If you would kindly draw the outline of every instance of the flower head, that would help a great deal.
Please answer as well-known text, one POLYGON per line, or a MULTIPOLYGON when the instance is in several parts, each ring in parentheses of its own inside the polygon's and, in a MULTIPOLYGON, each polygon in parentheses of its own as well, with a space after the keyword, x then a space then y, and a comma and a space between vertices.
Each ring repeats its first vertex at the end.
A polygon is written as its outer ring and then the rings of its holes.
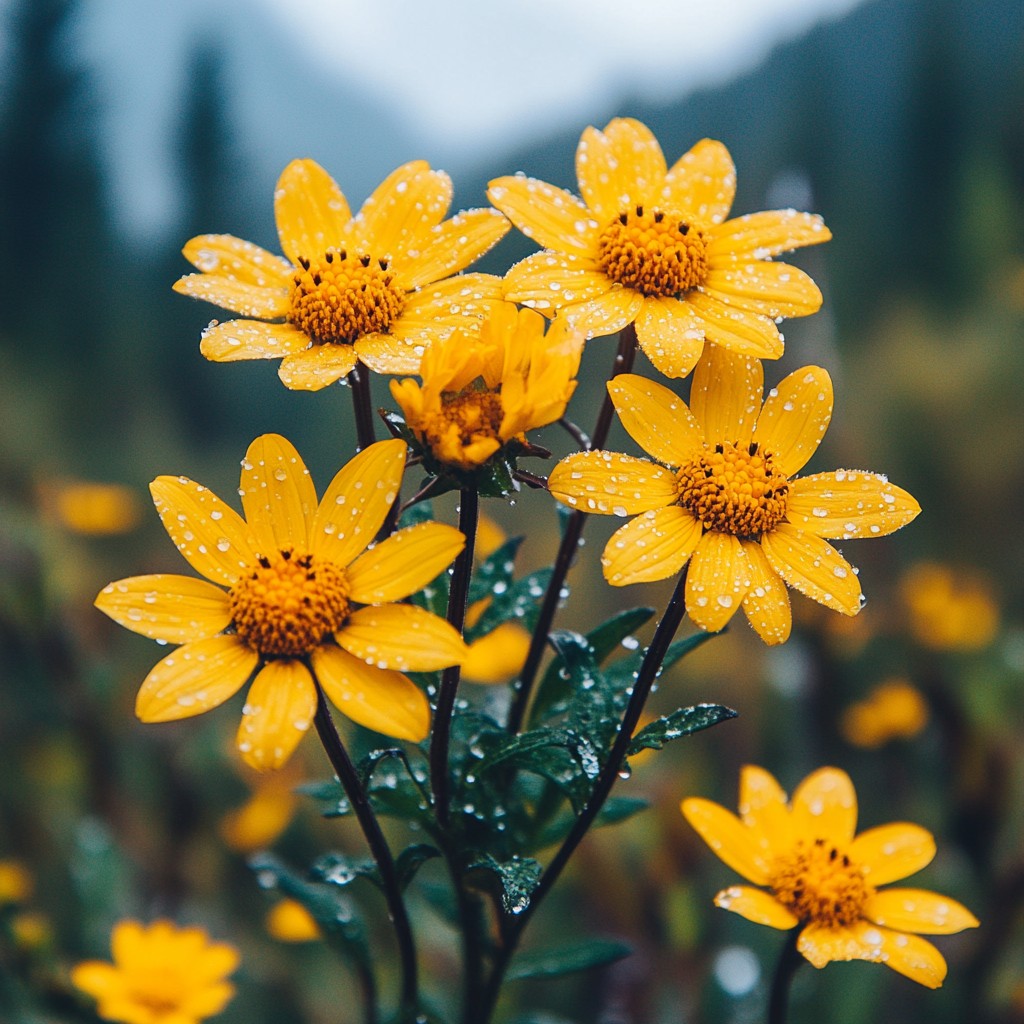
POLYGON ((840 730, 848 743, 865 748, 879 748, 890 740, 911 738, 919 734, 926 726, 929 715, 928 703, 922 693, 907 680, 894 677, 874 687, 865 699, 846 707, 840 721, 840 730))
POLYGON ((349 374, 359 360, 378 373, 416 373, 425 347, 457 329, 472 330, 490 302, 500 298, 500 279, 480 274, 453 277, 494 245, 509 230, 507 220, 492 209, 469 210, 444 221, 453 194, 449 176, 418 160, 395 169, 353 217, 345 196, 327 172, 312 160, 295 160, 283 171, 275 191, 275 215, 284 259, 230 235, 202 235, 189 241, 182 252, 200 272, 177 281, 174 289, 238 313, 247 318, 212 325, 204 333, 200 351, 214 362, 281 357, 280 378, 291 389, 318 390, 349 374))
POLYGON ((236 743, 246 762, 259 770, 281 767, 311 723, 317 707, 315 680, 340 711, 360 724, 398 738, 420 741, 430 728, 427 697, 402 671, 432 671, 462 661, 466 649, 450 624, 414 605, 398 603, 430 582, 448 566, 465 544, 460 531, 429 521, 404 529, 375 545, 373 541, 398 493, 407 447, 399 440, 379 441, 360 452, 336 475, 319 505, 309 473, 292 444, 279 435, 266 434, 253 441, 242 464, 240 490, 246 521, 206 488, 184 477, 159 477, 150 487, 164 526, 190 565, 213 582, 166 574, 130 578, 107 585, 95 605, 125 627, 162 642, 183 644, 151 670, 137 696, 136 713, 145 722, 178 720, 205 712, 232 697, 258 668, 243 711, 236 743))
POLYGON ((824 538, 850 539, 888 534, 911 521, 921 511, 915 499, 879 474, 842 470, 799 478, 795 476, 816 450, 832 414, 832 383, 825 369, 807 366, 786 377, 762 405, 763 371, 759 361, 712 347, 693 375, 690 408, 665 387, 635 375, 617 376, 607 385, 624 428, 657 462, 603 451, 582 452, 563 459, 549 476, 549 490, 559 501, 584 511, 637 517, 613 534, 602 557, 605 578, 615 586, 659 580, 677 574, 690 559, 685 597, 688 616, 705 630, 721 630, 740 605, 757 633, 770 645, 786 641, 793 622, 785 583, 831 609, 853 616, 863 602, 856 571, 824 538))
POLYGON ((758 887, 733 886, 718 893, 714 903, 754 922, 781 929, 801 928, 797 948, 818 969, 831 961, 864 960, 883 963, 931 989, 940 986, 947 972, 943 956, 920 934, 951 934, 979 924, 976 918, 958 902, 922 889, 880 887, 920 871, 935 857, 935 842, 925 829, 905 822, 876 827, 856 835, 857 799, 849 776, 837 768, 822 768, 802 781, 789 804, 777 781, 764 769, 747 765, 741 775, 738 817, 712 801, 693 797, 682 801, 682 814, 725 863, 758 887))
POLYGON ((602 131, 586 128, 576 151, 576 169, 583 201, 566 191, 522 175, 492 180, 488 198, 521 230, 546 249, 514 266, 506 276, 506 297, 550 314, 557 312, 589 336, 611 334, 634 322, 640 346, 658 370, 670 377, 686 376, 698 362, 705 340, 758 358, 778 358, 784 349, 775 319, 811 314, 821 306, 821 293, 805 272, 768 259, 785 251, 827 241, 831 236, 820 217, 791 210, 758 213, 727 220, 736 187, 735 168, 724 144, 703 139, 669 168, 656 138, 645 125, 633 119, 615 119, 602 131))
POLYGON ((179 928, 169 921, 159 919, 148 926, 126 919, 114 927, 111 939, 113 962, 87 961, 75 966, 71 976, 73 984, 98 1000, 97 1012, 103 1019, 130 1024, 193 1024, 220 1013, 234 994, 234 987, 225 980, 239 966, 238 952, 230 945, 211 942, 205 930, 197 927, 179 928))
POLYGON ((923 562, 911 567, 901 582, 900 594, 907 611, 911 634, 917 642, 928 648, 944 651, 974 651, 983 649, 992 642, 999 629, 999 610, 991 584, 981 574, 936 563, 923 562))

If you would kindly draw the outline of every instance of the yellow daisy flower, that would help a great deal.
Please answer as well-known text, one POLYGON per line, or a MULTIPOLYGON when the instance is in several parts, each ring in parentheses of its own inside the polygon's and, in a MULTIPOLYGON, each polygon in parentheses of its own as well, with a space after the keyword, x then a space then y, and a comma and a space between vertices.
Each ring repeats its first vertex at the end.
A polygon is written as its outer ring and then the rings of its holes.
POLYGON ((99 594, 95 605, 123 626, 159 641, 184 645, 160 661, 145 679, 137 697, 136 713, 145 722, 171 721, 200 714, 230 699, 259 667, 244 708, 236 743, 246 763, 259 770, 281 767, 312 722, 318 701, 313 676, 340 711, 361 725, 401 739, 421 741, 428 732, 430 711, 425 695, 402 671, 433 671, 462 661, 466 647, 450 624, 420 608, 398 603, 433 580, 461 551, 465 537, 447 524, 423 523, 404 529, 376 545, 372 543, 399 491, 407 446, 400 440, 379 441, 360 452, 335 476, 319 505, 309 473, 292 444, 279 435, 266 434, 253 441, 242 464, 240 492, 246 520, 206 488, 184 477, 159 477, 150 487, 163 524, 186 560, 211 582, 169 574, 134 577, 110 584, 99 594))
POLYGON ((422 385, 411 379, 390 382, 392 395, 403 411, 406 424, 438 469, 475 470, 513 441, 525 444, 525 431, 547 425, 561 417, 575 389, 582 348, 582 337, 560 320, 553 323, 545 336, 543 316, 504 302, 494 306, 480 327, 479 340, 456 335, 428 349, 421 364, 422 385))
POLYGON ((618 375, 607 386, 624 428, 657 462, 604 451, 581 452, 560 461, 549 477, 549 490, 562 503, 591 512, 637 517, 612 535, 602 555, 605 579, 617 586, 663 579, 678 573, 691 558, 686 585, 686 611, 696 624, 709 631, 721 630, 740 606, 766 644, 786 641, 793 621, 785 583, 831 609, 855 616, 863 601, 856 571, 824 538, 845 539, 886 535, 911 521, 921 510, 915 499, 879 474, 845 470, 794 478, 815 451, 831 417, 834 393, 826 370, 811 366, 793 372, 771 391, 762 408, 763 374, 761 362, 712 346, 693 374, 690 407, 664 386, 635 375, 618 375))
POLYGON ((833 961, 863 960, 880 962, 930 988, 941 986, 947 966, 939 951, 920 934, 951 934, 979 924, 975 916, 958 902, 930 891, 908 888, 879 888, 915 873, 930 863, 936 851, 933 837, 924 829, 911 823, 892 823, 856 834, 857 798, 847 773, 827 766, 804 778, 789 803, 775 778, 761 767, 745 766, 740 777, 739 817, 717 804, 698 797, 682 801, 682 813, 710 847, 730 867, 760 888, 735 885, 716 894, 715 904, 757 923, 784 930, 801 927, 796 947, 818 969, 833 961))
POLYGON ((847 707, 841 717, 839 725, 841 733, 848 742, 859 747, 875 749, 894 739, 909 739, 919 734, 928 723, 929 707, 924 695, 907 680, 897 677, 885 681, 873 688, 866 698, 847 707))
POLYGON ((449 176, 418 160, 395 169, 353 217, 344 194, 323 168, 309 159, 293 161, 282 173, 275 191, 275 216, 284 259, 230 235, 202 235, 190 240, 182 252, 199 271, 174 283, 175 290, 226 308, 246 318, 212 325, 203 333, 201 352, 214 362, 282 357, 279 377, 291 389, 318 390, 349 374, 359 360, 378 373, 416 373, 425 347, 455 330, 471 330, 491 300, 501 299, 501 279, 479 274, 452 277, 492 247, 510 228, 505 218, 492 209, 468 210, 444 221, 453 194, 449 176))
POLYGON ((211 942, 205 930, 198 927, 178 928, 168 920, 158 920, 148 926, 126 919, 114 927, 111 939, 113 962, 86 961, 73 968, 71 978, 74 985, 98 1000, 97 1012, 103 1019, 130 1024, 195 1024, 222 1011, 234 994, 234 986, 225 980, 239 965, 239 953, 230 945, 211 942))
POLYGON ((793 249, 827 241, 831 236, 820 217, 791 210, 764 212, 727 220, 736 187, 735 167, 724 144, 703 139, 669 169, 657 140, 646 126, 633 119, 615 119, 602 131, 587 127, 576 150, 576 168, 582 201, 569 192, 522 175, 492 180, 487 196, 518 228, 546 249, 515 265, 506 276, 506 298, 567 319, 588 336, 613 334, 634 322, 640 347, 660 372, 673 378, 687 375, 698 362, 705 340, 759 358, 779 358, 784 348, 775 320, 817 312, 823 299, 817 286, 803 271, 768 258, 793 249))

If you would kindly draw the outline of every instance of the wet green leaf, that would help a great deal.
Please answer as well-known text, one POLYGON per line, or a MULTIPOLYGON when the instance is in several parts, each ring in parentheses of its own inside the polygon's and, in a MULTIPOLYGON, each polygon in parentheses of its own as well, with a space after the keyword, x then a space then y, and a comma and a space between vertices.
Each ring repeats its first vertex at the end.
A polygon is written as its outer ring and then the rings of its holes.
POLYGON ((595 939, 561 948, 522 953, 515 958, 507 975, 510 980, 545 977, 550 978, 610 964, 630 955, 632 948, 624 943, 611 940, 595 939))
POLYGON ((723 705, 705 703, 694 706, 679 709, 650 723, 634 735, 627 754, 632 755, 646 749, 661 749, 667 743, 673 740, 710 727, 722 721, 737 717, 737 712, 723 705))

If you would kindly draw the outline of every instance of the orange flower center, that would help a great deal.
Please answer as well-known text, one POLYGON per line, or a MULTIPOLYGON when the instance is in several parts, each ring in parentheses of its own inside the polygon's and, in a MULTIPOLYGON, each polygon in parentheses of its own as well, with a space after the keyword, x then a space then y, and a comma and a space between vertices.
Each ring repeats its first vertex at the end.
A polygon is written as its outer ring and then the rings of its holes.
POLYGON ((600 267, 613 281, 649 296, 676 296, 703 283, 708 270, 707 252, 708 236, 699 226, 655 209, 647 211, 640 205, 621 213, 603 230, 598 239, 597 261, 600 267))
POLYGON ((837 846, 828 844, 824 839, 816 839, 811 845, 800 840, 790 852, 778 857, 773 868, 770 886, 776 898, 803 922, 812 922, 829 927, 848 927, 861 919, 864 903, 875 890, 866 882, 862 868, 837 846))
POLYGON ((136 976, 132 980, 130 992, 131 1000, 151 1013, 157 1019, 180 1011, 185 995, 186 980, 181 971, 172 967, 159 967, 133 972, 136 976))
POLYGON ((756 441, 745 447, 732 443, 720 443, 696 456, 680 467, 677 473, 679 492, 678 503, 692 513, 707 530, 749 538, 758 538, 772 529, 785 518, 788 490, 787 477, 774 465, 771 453, 763 451, 756 441))
POLYGON ((276 561, 261 557, 258 565, 250 575, 241 579, 231 590, 229 596, 233 622, 239 636, 251 647, 264 656, 296 657, 310 653, 325 637, 342 626, 349 612, 347 579, 343 570, 331 562, 317 559, 308 554, 298 554, 289 549, 281 551, 276 561))
POLYGON ((403 310, 405 294, 395 283, 386 260, 374 260, 367 254, 350 256, 346 251, 331 248, 319 259, 300 258, 294 276, 288 320, 317 343, 351 344, 360 336, 386 331, 403 310))
POLYGON ((500 393, 483 387, 479 382, 458 392, 447 392, 442 395, 440 408, 425 417, 422 423, 415 425, 415 429, 439 461, 469 469, 482 464, 494 453, 493 441, 501 444, 500 430, 504 414, 500 393))

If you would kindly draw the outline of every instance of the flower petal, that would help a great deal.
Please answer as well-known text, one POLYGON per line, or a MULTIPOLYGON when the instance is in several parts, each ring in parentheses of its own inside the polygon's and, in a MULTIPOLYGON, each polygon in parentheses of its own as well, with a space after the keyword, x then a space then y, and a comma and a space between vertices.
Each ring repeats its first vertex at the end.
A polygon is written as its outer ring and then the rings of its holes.
POLYGON ((399 439, 390 439, 372 444, 355 455, 333 478, 318 507, 311 530, 311 547, 314 555, 330 560, 343 567, 349 565, 375 538, 398 494, 405 465, 406 443, 399 439))
POLYGON ((448 567, 465 546, 465 536, 458 530, 442 523, 424 522, 398 531, 361 555, 348 567, 347 574, 350 590, 350 599, 360 604, 380 604, 398 601, 423 588, 448 567))
POLYGON ((206 234, 189 239, 181 252, 201 272, 228 278, 240 283, 265 288, 290 288, 294 269, 292 264, 278 256, 252 243, 230 235, 206 234))
POLYGON ((508 231, 511 225, 498 211, 489 208, 464 211, 432 229, 428 243, 415 257, 409 252, 399 272, 399 281, 404 288, 411 291, 460 271, 472 263, 495 245, 508 231))
POLYGON ((676 208, 689 214, 705 224, 720 224, 727 217, 735 195, 737 173, 728 149, 720 142, 706 138, 700 141, 679 159, 667 173, 664 191, 676 208))
POLYGON ((754 429, 754 437, 766 451, 772 453, 776 465, 790 477, 801 469, 815 452, 825 433, 831 418, 833 406, 833 390, 831 378, 825 369, 814 366, 806 366, 790 374, 769 394, 754 429))
POLYGON ((716 297, 694 290, 686 293, 685 299, 703 323, 706 341, 728 348, 739 354, 761 359, 777 359, 784 353, 784 342, 773 319, 759 314, 726 304, 716 297))
POLYGON ((460 635, 449 623, 417 606, 405 604, 389 604, 363 608, 351 614, 347 622, 335 635, 338 644, 354 656, 381 669, 395 669, 399 671, 432 671, 461 663, 469 653, 460 635))
POLYGON ((279 379, 291 390, 319 391, 348 375, 357 363, 358 358, 353 345, 326 343, 312 346, 285 356, 278 371, 279 379))
POLYGON ((746 886, 733 886, 718 893, 714 899, 715 905, 741 915, 752 922, 783 930, 791 929, 799 923, 799 919, 767 891, 746 886))
POLYGON ((797 838, 820 839, 844 848, 853 840, 857 818, 857 796, 849 776, 842 770, 830 766, 817 770, 803 780, 794 792, 791 802, 791 820, 794 834, 797 838))
POLYGON ((428 735, 430 724, 430 708, 426 697, 412 681, 397 671, 385 670, 368 665, 339 648, 323 645, 314 650, 312 657, 313 670, 326 695, 339 710, 352 720, 367 728, 399 739, 420 742, 428 735))
POLYGON ((826 541, 782 522, 770 532, 763 535, 761 545, 771 566, 790 586, 823 605, 848 615, 854 615, 859 612, 863 599, 857 575, 852 566, 826 541))
POLYGON ((832 236, 820 216, 788 209, 747 214, 727 221, 716 228, 708 248, 708 257, 713 262, 728 257, 761 259, 806 246, 828 241, 832 236))
POLYGON ((667 387, 636 374, 619 374, 607 383, 607 388, 623 427, 638 444, 655 459, 669 466, 679 467, 702 448, 703 438, 700 426, 686 404, 667 387))
POLYGON ((592 256, 595 251, 599 226, 587 206, 569 192, 534 178, 519 176, 507 176, 491 180, 488 189, 488 199, 525 235, 543 248, 585 256, 592 256))
POLYGON ((311 159, 293 160, 281 174, 276 185, 274 201, 275 217, 282 250, 294 264, 298 264, 300 258, 320 258, 329 248, 341 245, 352 214, 344 195, 333 179, 321 166, 311 159))
POLYGON ((481 684, 496 684, 505 683, 519 674, 525 661, 531 642, 530 634, 517 622, 507 621, 469 645, 469 653, 462 666, 461 677, 465 682, 481 684))
POLYGON ((704 324, 694 313, 688 304, 671 297, 646 297, 635 324, 640 347, 655 367, 667 377, 677 378, 687 376, 697 363, 704 349, 704 324))
POLYGON ((615 532, 609 540, 602 555, 602 565, 605 578, 612 586, 624 586, 636 583, 657 581, 677 574, 695 549, 701 537, 702 527, 690 513, 675 505, 643 513, 615 532))
POLYGON ((766 770, 757 766, 745 765, 741 770, 738 812, 742 822, 764 836, 772 849, 780 850, 788 848, 792 841, 792 830, 790 826, 790 814, 785 793, 775 778, 766 770))
POLYGON ((211 637, 184 645, 169 654, 150 671, 139 690, 136 700, 136 714, 142 722, 165 722, 196 716, 222 704, 237 692, 257 667, 259 656, 235 635, 211 637))
POLYGON ((743 539, 742 544, 745 553, 750 574, 750 588, 744 598, 742 606, 750 624, 765 643, 771 645, 783 644, 789 637, 792 625, 791 605, 785 583, 772 568, 760 546, 754 542, 743 539))
POLYGON ((396 333, 378 333, 361 337, 355 342, 354 350, 360 361, 375 373, 384 375, 391 374, 416 374, 420 372, 424 350, 431 344, 446 338, 453 330, 449 327, 435 323, 428 328, 429 334, 425 341, 412 337, 403 337, 396 333))
POLYGON ((981 923, 968 909, 958 902, 931 891, 912 888, 891 888, 869 896, 863 908, 863 915, 873 922, 896 930, 925 934, 954 934, 967 928, 976 927, 981 923))
POLYGON ((301 352, 309 346, 310 340, 306 334, 291 324, 280 324, 246 320, 234 320, 212 325, 203 331, 200 346, 201 354, 210 361, 228 362, 255 359, 281 358, 294 353, 301 352))
POLYGON ((548 488, 553 497, 567 505, 587 512, 625 516, 660 508, 674 503, 679 493, 674 473, 648 460, 605 451, 591 450, 567 456, 552 469, 548 481, 548 488))
MULTIPOLYGON (((611 216, 630 206, 655 204, 663 188, 667 172, 667 164, 659 143, 649 128, 638 120, 630 118, 614 118, 604 129, 602 133, 607 141, 607 149, 603 152, 599 172, 607 174, 614 189, 613 201, 617 200, 619 205, 610 211, 611 216)), ((594 140, 583 133, 589 144, 594 140)))
POLYGON ((475 326, 473 322, 487 315, 494 305, 504 300, 504 284, 502 278, 489 274, 472 273, 459 275, 427 285, 406 297, 406 303, 400 316, 391 326, 391 332, 405 339, 411 337, 411 332, 421 331, 425 328, 433 328, 428 337, 445 337, 453 328, 475 326))
POLYGON ((185 477, 160 476, 150 484, 150 490, 158 513, 165 528, 181 553, 194 568, 209 579, 230 586, 238 581, 240 573, 256 562, 252 533, 240 516, 207 488, 185 477))
POLYGON ((681 802, 682 813, 686 819, 719 858, 735 871, 756 885, 768 885, 775 852, 770 846, 766 838, 742 823, 738 817, 714 802, 700 798, 687 798, 681 802))
POLYGON ((760 409, 763 386, 763 369, 759 360, 738 354, 716 345, 706 346, 704 353, 693 374, 690 395, 690 408, 703 433, 703 439, 710 444, 729 441, 744 446, 749 440, 760 409))
POLYGON ((692 621, 701 628, 715 633, 724 627, 740 605, 750 585, 750 575, 745 554, 738 538, 730 534, 705 532, 692 557, 686 583, 686 610, 692 621))
POLYGON ((286 762, 311 724, 316 711, 317 695, 309 670, 299 660, 279 659, 270 662, 260 671, 249 690, 236 737, 236 745, 244 761, 257 771, 276 770, 286 762))
POLYGON ((613 287, 610 291, 591 300, 572 303, 561 308, 560 313, 574 330, 580 331, 588 338, 606 336, 616 333, 635 320, 645 304, 644 295, 627 288, 613 287))
POLYGON ((608 293, 615 287, 605 273, 597 268, 593 260, 561 253, 539 252, 515 264, 506 274, 504 280, 504 296, 510 301, 521 303, 548 315, 568 304, 592 301, 608 293))
POLYGON ((870 885, 876 887, 908 877, 927 866, 935 856, 936 846, 933 836, 922 827, 909 823, 892 823, 867 830, 857 835, 850 847, 850 855, 863 869, 870 885))
POLYGON ((278 434, 265 434, 256 438, 250 445, 243 461, 239 488, 246 519, 253 534, 257 554, 273 558, 286 550, 305 554, 310 550, 309 525, 317 508, 317 497, 308 469, 290 441, 278 434))
POLYGON ((811 277, 801 270, 788 264, 759 261, 747 262, 712 263, 703 285, 707 293, 723 302, 773 318, 806 316, 819 310, 823 301, 820 290, 811 277))
POLYGON ((289 291, 286 287, 262 287, 237 281, 225 276, 202 273, 186 275, 173 283, 174 291, 232 311, 246 317, 272 319, 285 316, 290 308, 289 291))
POLYGON ((920 513, 920 506, 909 493, 890 483, 884 476, 863 471, 837 470, 831 473, 824 473, 800 478, 791 482, 787 502, 786 515, 790 523, 819 537, 844 539, 887 535, 909 523, 920 513))
POLYGON ((202 639, 219 633, 231 623, 229 596, 221 589, 203 580, 178 575, 154 574, 123 579, 110 584, 102 590, 95 602, 95 606, 124 627, 151 638, 177 644, 202 639))

